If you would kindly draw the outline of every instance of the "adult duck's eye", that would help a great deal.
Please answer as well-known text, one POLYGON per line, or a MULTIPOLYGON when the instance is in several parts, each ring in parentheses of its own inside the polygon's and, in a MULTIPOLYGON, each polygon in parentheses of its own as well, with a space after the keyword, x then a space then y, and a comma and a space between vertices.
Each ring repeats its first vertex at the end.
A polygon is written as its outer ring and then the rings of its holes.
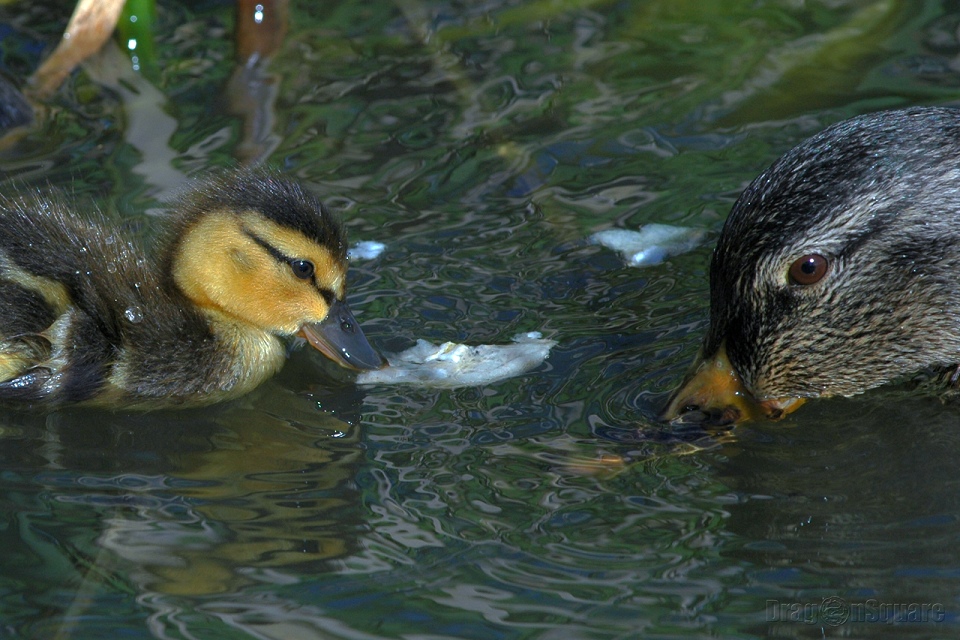
POLYGON ((829 262, 824 256, 817 254, 808 254, 800 258, 793 262, 789 269, 788 274, 791 284, 803 286, 813 285, 823 279, 827 272, 829 267, 829 262))
POLYGON ((291 268, 295 276, 301 279, 308 279, 313 276, 315 269, 313 263, 307 260, 291 260, 290 263, 291 268))

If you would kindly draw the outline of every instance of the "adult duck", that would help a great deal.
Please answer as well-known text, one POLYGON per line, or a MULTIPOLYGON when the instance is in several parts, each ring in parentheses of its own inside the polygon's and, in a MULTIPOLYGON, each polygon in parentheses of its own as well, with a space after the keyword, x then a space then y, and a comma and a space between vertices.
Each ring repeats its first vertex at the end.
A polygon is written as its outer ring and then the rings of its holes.
POLYGON ((943 385, 957 385, 960 368, 960 110, 945 108, 911 108, 861 116, 835 124, 790 150, 750 184, 737 201, 722 230, 710 266, 710 324, 689 379, 671 396, 662 419, 723 424, 758 416, 777 419, 796 409, 805 399, 828 396, 850 396, 920 371, 932 372, 943 385))

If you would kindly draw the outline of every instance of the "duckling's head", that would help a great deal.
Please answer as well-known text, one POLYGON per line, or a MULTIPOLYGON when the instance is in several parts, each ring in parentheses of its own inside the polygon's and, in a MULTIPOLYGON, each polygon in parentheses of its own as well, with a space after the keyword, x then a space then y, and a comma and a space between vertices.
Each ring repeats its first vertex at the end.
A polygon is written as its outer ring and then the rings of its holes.
POLYGON ((930 368, 944 370, 960 363, 960 111, 940 108, 915 108, 863 116, 839 123, 795 147, 754 180, 737 201, 721 233, 710 267, 710 325, 690 378, 673 396, 662 416, 666 420, 726 423, 757 416, 779 418, 814 396, 850 396, 905 375, 930 368))
POLYGON ((175 286, 201 310, 216 319, 244 327, 252 327, 279 336, 301 335, 313 346, 342 366, 357 369, 374 369, 383 366, 383 359, 369 344, 348 306, 345 297, 347 261, 343 230, 338 220, 315 198, 296 184, 265 173, 241 172, 208 181, 181 198, 177 221, 166 259, 175 286))

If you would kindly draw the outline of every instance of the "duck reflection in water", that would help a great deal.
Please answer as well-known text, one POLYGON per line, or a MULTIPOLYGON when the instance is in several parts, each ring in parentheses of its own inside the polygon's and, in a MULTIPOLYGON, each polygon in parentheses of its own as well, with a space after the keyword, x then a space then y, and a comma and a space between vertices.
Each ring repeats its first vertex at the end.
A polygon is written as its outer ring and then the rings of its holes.
MULTIPOLYGON (((94 547, 80 549, 54 528, 47 532, 59 556, 66 555, 77 568, 79 581, 102 581, 105 576, 138 594, 201 595, 234 592, 266 572, 294 579, 305 572, 322 572, 332 560, 349 554, 355 547, 354 535, 363 529, 354 477, 363 458, 358 426, 360 395, 295 396, 269 384, 246 401, 203 410, 141 414, 108 414, 86 410, 72 410, 51 414, 45 422, 35 415, 24 416, 24 424, 34 425, 36 440, 8 439, 0 441, 18 445, 17 457, 47 458, 51 471, 45 474, 55 520, 76 521, 78 504, 85 520, 97 513, 99 530, 94 547), (330 408, 330 412, 316 412, 318 402, 330 408)), ((39 557, 50 557, 51 550, 35 550, 39 557)))

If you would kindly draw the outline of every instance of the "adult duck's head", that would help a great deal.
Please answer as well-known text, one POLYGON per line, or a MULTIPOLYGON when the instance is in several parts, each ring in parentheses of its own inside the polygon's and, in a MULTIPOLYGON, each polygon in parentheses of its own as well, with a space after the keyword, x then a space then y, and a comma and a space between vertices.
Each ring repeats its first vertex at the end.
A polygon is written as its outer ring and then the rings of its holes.
POLYGON ((710 275, 710 325, 689 379, 672 395, 662 419, 723 424, 753 417, 781 418, 811 397, 854 395, 904 375, 930 368, 944 369, 960 365, 960 109, 914 108, 858 117, 832 126, 786 153, 744 191, 726 221, 712 259, 710 275))

